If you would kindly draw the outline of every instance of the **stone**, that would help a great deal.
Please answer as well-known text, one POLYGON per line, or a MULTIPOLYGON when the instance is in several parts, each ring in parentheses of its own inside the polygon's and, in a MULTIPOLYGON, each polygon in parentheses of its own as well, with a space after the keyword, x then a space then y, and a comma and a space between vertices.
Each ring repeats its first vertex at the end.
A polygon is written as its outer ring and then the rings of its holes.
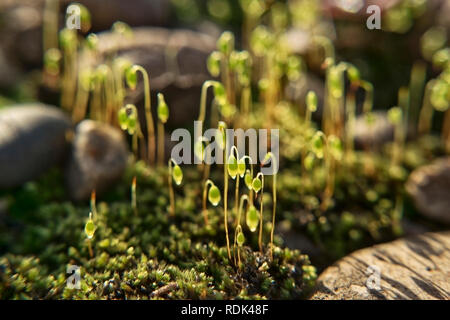
POLYGON ((121 178, 126 168, 129 154, 127 145, 123 133, 119 130, 106 124, 90 120, 84 120, 77 125, 76 129, 71 154, 65 170, 65 176, 67 188, 70 198, 75 201, 81 201, 89 199, 91 192, 94 190, 99 194, 105 191, 121 178))
POLYGON ((333 265, 329 267, 319 276, 315 290, 311 296, 311 300, 332 300, 351 299, 378 300, 382 299, 395 300, 406 299, 419 300, 450 299, 450 284, 449 280, 450 274, 450 231, 435 233, 429 233, 397 240, 392 242, 378 245, 357 251, 341 259, 333 265))
MULTIPOLYGON (((92 31, 102 31, 110 28, 113 23, 117 21, 121 21, 125 22, 131 26, 142 26, 146 25, 157 26, 165 26, 169 24, 170 8, 170 0, 133 0, 132 4, 122 0, 78 0, 77 2, 86 6, 91 13, 92 21, 92 31)), ((75 1, 69 0, 62 0, 63 5, 61 11, 61 12, 65 12, 65 8, 75 1)))
POLYGON ((393 140, 394 133, 394 129, 393 125, 389 121, 386 112, 382 111, 374 111, 373 113, 375 117, 374 123, 370 126, 367 123, 366 119, 364 115, 358 115, 355 120, 354 129, 354 135, 355 147, 359 149, 366 148, 377 148, 388 142, 393 140))
POLYGON ((450 157, 446 157, 435 160, 432 164, 419 167, 411 173, 406 184, 406 190, 412 199, 419 212, 425 217, 441 223, 450 224, 450 157))
POLYGON ((67 135, 72 129, 71 121, 64 112, 57 108, 50 106, 37 103, 25 104, 6 107, 0 110, 0 188, 9 188, 19 186, 26 182, 36 178, 50 168, 61 162, 67 153, 68 147, 67 135))

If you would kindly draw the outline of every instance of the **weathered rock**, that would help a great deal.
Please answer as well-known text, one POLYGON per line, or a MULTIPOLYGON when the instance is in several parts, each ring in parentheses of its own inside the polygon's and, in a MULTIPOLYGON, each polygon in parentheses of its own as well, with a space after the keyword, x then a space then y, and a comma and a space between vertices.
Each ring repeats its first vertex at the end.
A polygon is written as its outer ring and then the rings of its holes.
POLYGON ((393 140, 394 131, 394 127, 388 120, 386 112, 380 111, 376 111, 372 114, 375 116, 374 123, 369 126, 364 115, 360 115, 356 117, 354 127, 354 132, 355 148, 375 148, 379 147, 388 142, 393 140))
POLYGON ((51 167, 60 162, 66 153, 67 145, 66 134, 70 131, 72 126, 70 120, 60 109, 42 104, 24 104, 9 107, 0 110, 0 188, 8 188, 18 186, 27 181, 34 179, 51 167))
POLYGON ((0 19, 2 22, 0 32, 0 87, 6 88, 14 86, 20 78, 20 76, 27 66, 35 66, 42 61, 42 34, 36 34, 42 24, 42 5, 44 1, 31 1, 25 0, 20 2, 7 0, 0 3, 0 19))
POLYGON ((327 269, 319 276, 316 289, 310 298, 316 300, 369 299, 450 299, 450 231, 438 233, 429 233, 409 238, 397 240, 393 242, 379 245, 357 251, 343 258, 327 269), (378 284, 376 278, 379 270, 380 280, 378 284))
MULTIPOLYGON (((170 0, 134 0, 131 6, 129 2, 121 0, 78 0, 77 2, 86 6, 90 11, 92 19, 92 31, 102 31, 110 28, 115 21, 121 21, 125 22, 131 26, 142 26, 146 25, 157 26, 165 26, 169 23, 170 7, 170 0)), ((64 0, 61 12, 63 12, 68 5, 74 1, 70 0, 64 0)))
MULTIPOLYGON (((207 71, 206 64, 207 57, 215 47, 215 39, 211 36, 187 30, 171 30, 159 28, 134 28, 132 37, 125 37, 109 32, 100 33, 98 49, 100 56, 99 61, 93 61, 86 57, 81 58, 82 67, 93 66, 103 62, 109 57, 114 54, 127 59, 133 63, 141 65, 146 69, 150 77, 152 101, 153 106, 157 105, 157 93, 162 92, 170 109, 169 126, 180 127, 197 118, 200 100, 201 88, 204 81, 212 78, 207 71)), ((136 104, 142 111, 144 98, 142 81, 139 81, 137 89, 129 94, 127 102, 136 104)), ((153 108, 154 116, 156 118, 156 108, 153 108)))
POLYGON ((76 127, 71 155, 67 165, 65 175, 69 196, 76 201, 87 200, 94 189, 98 193, 105 191, 110 186, 120 179, 126 167, 128 156, 128 151, 126 142, 122 132, 108 125, 90 120, 84 120, 76 127))
POLYGON ((421 214, 426 217, 442 223, 450 224, 450 157, 447 157, 436 160, 431 164, 420 167, 411 173, 406 184, 406 190, 412 198, 415 205, 421 214))

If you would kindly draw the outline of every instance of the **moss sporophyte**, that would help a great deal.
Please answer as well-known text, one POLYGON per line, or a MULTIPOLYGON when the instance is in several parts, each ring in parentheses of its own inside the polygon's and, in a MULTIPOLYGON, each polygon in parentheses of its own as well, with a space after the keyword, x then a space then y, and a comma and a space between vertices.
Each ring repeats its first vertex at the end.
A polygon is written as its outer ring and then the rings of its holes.
POLYGON ((183 173, 179 165, 171 158, 168 162, 168 169, 169 173, 168 178, 169 189, 170 205, 170 211, 169 211, 171 216, 175 216, 175 211, 176 209, 174 192, 172 183, 172 179, 174 180, 176 185, 180 185, 183 179, 183 173))
POLYGON ((139 157, 138 144, 138 140, 141 140, 142 144, 144 141, 144 137, 140 127, 140 122, 138 116, 138 112, 136 106, 132 104, 128 104, 121 108, 118 113, 118 121, 120 126, 122 130, 127 130, 128 134, 132 136, 132 148, 134 153, 137 159, 139 157))
MULTIPOLYGON (((273 153, 269 152, 270 153, 267 153, 262 164, 262 165, 266 164, 270 161, 271 161, 273 170, 272 179, 273 184, 272 187, 272 197, 273 201, 272 210, 272 224, 270 240, 270 255, 273 260, 273 242, 275 223, 276 208, 277 202, 277 184, 276 176, 277 178, 278 165, 277 160, 273 153)), ((262 204, 262 199, 261 202, 262 204)))
POLYGON ((203 208, 202 212, 204 217, 205 225, 209 224, 207 207, 206 206, 206 201, 208 197, 209 202, 214 206, 218 205, 221 199, 221 194, 219 189, 212 181, 208 179, 204 184, 203 193, 203 208), (209 186, 209 190, 208 192, 208 188, 209 186))
POLYGON ((159 121, 158 124, 158 165, 162 167, 164 160, 164 149, 165 145, 164 144, 165 138, 164 125, 167 121, 169 117, 169 109, 165 101, 164 96, 162 93, 158 93, 158 107, 157 112, 159 121))
POLYGON ((92 246, 91 242, 95 232, 96 228, 93 218, 92 213, 91 211, 89 214, 89 217, 85 225, 85 226, 84 230, 87 238, 88 248, 90 257, 93 258, 94 254, 93 253, 92 246))
POLYGON ((156 151, 155 146, 156 145, 155 138, 155 133, 153 119, 151 110, 150 81, 149 76, 147 72, 142 66, 138 65, 133 65, 126 70, 126 80, 127 84, 132 90, 136 89, 137 85, 137 73, 139 72, 142 74, 144 82, 144 94, 145 100, 144 104, 145 108, 145 113, 148 139, 147 150, 147 157, 149 165, 153 165, 155 162, 156 151))

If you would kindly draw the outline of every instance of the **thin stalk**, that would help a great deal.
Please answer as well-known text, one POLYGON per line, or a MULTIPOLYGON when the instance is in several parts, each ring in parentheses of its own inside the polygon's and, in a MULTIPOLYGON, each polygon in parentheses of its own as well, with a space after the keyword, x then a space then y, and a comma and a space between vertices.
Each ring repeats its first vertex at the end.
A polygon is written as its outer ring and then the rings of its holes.
POLYGON ((54 48, 58 48, 58 22, 59 4, 59 0, 46 0, 45 4, 43 20, 43 51, 44 55, 49 49, 54 48))
POLYGON ((164 158, 165 157, 164 142, 165 137, 164 130, 164 124, 160 121, 158 121, 158 126, 157 124, 158 130, 158 164, 159 166, 163 166, 164 158))
MULTIPOLYGON (((236 176, 235 193, 235 206, 236 216, 238 215, 238 211, 239 195, 239 172, 236 176)), ((236 146, 232 146, 231 151, 232 155, 234 151, 237 161, 239 161, 239 154, 237 149, 236 146)))
POLYGON ((132 181, 131 192, 131 203, 133 211, 136 216, 138 215, 137 205, 136 188, 136 176, 134 176, 132 181))
POLYGON ((240 232, 242 232, 242 228, 241 225, 238 225, 235 231, 234 242, 233 255, 234 253, 234 264, 238 266, 239 269, 241 265, 240 252, 240 246, 235 244, 237 244, 237 237, 240 232), (237 246, 237 252, 238 260, 236 263, 236 256, 235 251, 236 253, 236 248, 237 246))
POLYGON ((209 80, 204 82, 202 88, 201 92, 200 107, 198 119, 197 121, 201 121, 201 125, 203 125, 203 123, 205 120, 206 112, 207 92, 208 88, 214 86, 214 85, 216 82, 217 81, 209 80))
POLYGON ((203 208, 202 212, 204 217, 205 225, 208 225, 209 223, 207 207, 207 196, 208 186, 212 186, 213 184, 213 182, 209 179, 205 181, 203 192, 203 208))
POLYGON ((76 95, 75 109, 73 113, 72 114, 72 119, 74 123, 78 123, 80 121, 85 118, 86 114, 89 97, 89 90, 86 90, 85 86, 82 83, 83 78, 80 75, 78 78, 78 86, 77 84, 78 89, 76 95))
POLYGON ((174 217, 175 215, 175 200, 173 187, 172 180, 172 164, 176 164, 172 158, 168 161, 169 174, 168 179, 169 188, 170 206, 170 212, 169 210, 170 216, 174 217))
MULTIPOLYGON (((244 159, 248 159, 249 161, 250 169, 250 173, 253 180, 253 166, 252 159, 247 155, 246 155, 241 158, 244 159)), ((248 195, 251 206, 253 203, 253 190, 254 189, 250 188, 249 193, 248 195)))
POLYGON ((234 254, 234 264, 240 266, 240 252, 239 245, 237 245, 237 236, 239 232, 242 232, 242 228, 240 222, 242 214, 243 204, 244 206, 244 201, 247 201, 247 206, 249 201, 247 195, 242 195, 240 199, 240 203, 237 217, 237 221, 234 238, 234 248, 233 252, 235 253, 237 247, 238 262, 236 262, 236 254, 234 254))
POLYGON ((94 258, 92 257, 94 256, 91 242, 91 239, 88 239, 88 249, 90 257, 90 258, 94 258))
POLYGON ((148 161, 150 165, 155 165, 156 156, 155 147, 156 143, 155 138, 155 132, 152 114, 151 111, 151 95, 150 97, 151 90, 149 76, 147 72, 143 67, 138 65, 134 65, 133 67, 136 71, 140 71, 143 76, 144 82, 145 109, 146 120, 147 126, 148 142, 147 153, 148 161))
POLYGON ((263 229, 263 204, 264 184, 264 176, 260 171, 257 175, 258 178, 259 176, 262 182, 261 192, 260 199, 260 222, 259 229, 258 242, 259 248, 261 253, 263 253, 262 239, 263 229))
MULTIPOLYGON (((421 100, 423 92, 425 86, 426 76, 426 65, 423 61, 418 61, 414 63, 412 68, 410 82, 409 86, 410 98, 410 104, 409 108, 411 111, 410 121, 408 122, 415 124, 417 120, 418 112, 420 108, 421 100)), ((414 131, 416 129, 415 125, 411 127, 414 131)))
MULTIPOLYGON (((231 260, 231 253, 229 241, 228 222, 228 214, 227 209, 228 203, 227 205, 228 195, 228 183, 227 162, 227 156, 228 158, 227 150, 227 146, 225 143, 224 154, 224 163, 223 167, 224 173, 224 224, 226 236, 227 250, 228 255, 230 262, 231 260)), ((222 130, 224 135, 225 135, 225 141, 227 141, 226 136, 226 130, 222 129, 220 130, 222 130)))
POLYGON ((96 198, 96 192, 94 189, 91 193, 90 204, 91 211, 93 214, 93 219, 95 220, 97 219, 97 215, 96 198))
POLYGON ((449 154, 450 150, 450 109, 448 109, 445 113, 444 119, 441 136, 443 141, 445 145, 445 149, 449 154))
POLYGON ((419 134, 424 135, 429 134, 432 126, 432 121, 434 109, 430 101, 431 92, 433 87, 437 80, 430 80, 425 87, 425 91, 422 105, 419 117, 418 130, 419 134))
POLYGON ((277 173, 276 175, 277 170, 277 166, 278 166, 276 158, 273 154, 272 152, 268 152, 265 158, 264 164, 270 157, 274 171, 272 177, 273 184, 272 193, 273 202, 272 219, 271 237, 270 240, 271 241, 270 248, 270 256, 272 260, 273 258, 273 240, 274 236, 275 220, 276 213, 277 195, 277 190, 276 192, 277 184, 277 173))
POLYGON ((354 156, 353 158, 354 152, 354 126, 356 115, 356 109, 355 88, 351 87, 349 92, 347 96, 346 103, 347 118, 346 133, 346 159, 349 164, 353 162, 354 156))

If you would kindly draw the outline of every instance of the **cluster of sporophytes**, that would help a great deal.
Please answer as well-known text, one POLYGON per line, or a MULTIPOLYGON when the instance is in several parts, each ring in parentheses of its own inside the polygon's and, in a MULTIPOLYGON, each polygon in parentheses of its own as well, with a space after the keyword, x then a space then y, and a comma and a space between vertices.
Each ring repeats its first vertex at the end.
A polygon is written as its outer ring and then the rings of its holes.
MULTIPOLYGON (((143 160, 132 165, 123 182, 97 206, 94 191, 89 209, 60 201, 33 207, 33 221, 18 215, 26 223, 21 244, 14 245, 5 240, 6 249, 18 255, 5 255, 0 261, 0 291, 3 298, 263 298, 302 298, 314 283, 316 275, 308 257, 295 250, 281 249, 282 239, 276 236, 276 227, 297 229, 306 234, 321 249, 325 248, 336 258, 358 247, 401 234, 401 220, 403 212, 403 183, 409 171, 435 156, 437 148, 408 146, 406 142, 410 109, 422 99, 414 94, 426 79, 419 64, 413 69, 410 88, 400 88, 398 106, 389 111, 388 117, 395 127, 395 140, 383 154, 368 145, 364 151, 355 150, 353 133, 357 110, 361 109, 370 129, 377 117, 372 111, 374 90, 372 84, 362 79, 356 66, 346 62, 338 62, 332 42, 324 36, 312 36, 312 43, 320 58, 326 88, 321 109, 315 92, 309 91, 303 101, 288 101, 284 93, 287 85, 306 80, 306 63, 303 57, 290 52, 285 36, 289 21, 301 11, 281 4, 268 8, 263 0, 241 1, 245 13, 244 50, 236 50, 234 35, 225 31, 217 41, 217 50, 210 54, 206 67, 215 79, 207 80, 202 87, 198 121, 205 122, 208 88, 213 90, 210 126, 218 128, 221 135, 218 140, 224 161, 223 167, 204 163, 195 168, 181 168, 172 157, 168 162, 167 173, 164 168, 164 125, 169 119, 169 109, 162 94, 158 94, 157 144, 150 95, 150 71, 118 56, 93 68, 76 69, 78 49, 97 56, 98 39, 94 33, 83 39, 74 31, 65 29, 60 32, 61 48, 51 47, 45 52, 45 72, 51 81, 61 77, 61 103, 77 123, 87 116, 121 128, 131 136, 134 158, 143 160), (281 133, 280 164, 272 152, 268 152, 261 164, 227 143, 226 128, 280 128, 281 133), (66 288, 66 268, 68 264, 82 266, 82 290, 66 288), (123 105, 127 89, 136 90, 140 76, 144 90, 144 111, 131 104, 123 105), (254 168, 271 162, 274 175, 266 176, 254 168), (312 114, 321 111, 322 123, 318 125, 312 121, 312 114), (357 91, 364 91, 364 100, 361 104, 356 97, 357 91), (265 26, 258 24, 264 13, 269 22, 265 26)), ((449 50, 434 48, 432 61, 443 70, 440 76, 427 84, 418 131, 425 133, 429 131, 433 110, 448 111, 449 83, 449 50)), ((195 155, 200 159, 207 160, 207 140, 201 136, 194 144, 195 155)), ((132 30, 125 24, 117 21, 111 29, 122 36, 132 36, 132 30)), ((443 141, 450 141, 450 125, 446 119, 443 131, 443 141)), ((424 48, 436 47, 435 42, 424 38, 424 48)))
MULTIPOLYGON (((0 258, 0 298, 5 299, 17 298, 76 299, 220 299, 300 298, 305 297, 314 284, 315 270, 311 265, 307 256, 295 250, 273 247, 273 257, 252 251, 246 246, 240 247, 240 258, 245 262, 240 269, 235 267, 226 250, 221 212, 209 209, 209 225, 204 224, 204 217, 198 212, 194 194, 188 194, 178 202, 180 211, 174 218, 167 214, 168 199, 164 191, 165 179, 158 175, 149 175, 149 170, 143 161, 129 168, 123 182, 102 199, 108 202, 97 202, 93 195, 90 207, 76 206, 69 202, 60 201, 65 197, 51 190, 50 194, 42 194, 42 188, 62 184, 61 175, 50 176, 29 184, 15 196, 22 200, 12 206, 10 221, 18 228, 15 241, 7 241, 2 237, 2 251, 10 252, 0 258), (67 269, 71 265, 80 267, 80 288, 70 288, 67 283, 68 278, 67 269), (133 192, 138 200, 138 215, 130 203, 120 200, 126 198, 130 190, 125 183, 134 177, 139 181, 139 188, 132 188, 131 202, 133 202, 133 192), (23 201, 36 198, 40 202, 35 204, 29 201, 28 209, 21 206, 23 201), (85 212, 91 212, 87 221, 85 212), (49 178, 52 184, 47 186, 49 178)), ((201 182, 202 177, 195 168, 186 172, 193 185, 201 182)), ((211 192, 211 201, 217 201, 217 194, 211 192)))

